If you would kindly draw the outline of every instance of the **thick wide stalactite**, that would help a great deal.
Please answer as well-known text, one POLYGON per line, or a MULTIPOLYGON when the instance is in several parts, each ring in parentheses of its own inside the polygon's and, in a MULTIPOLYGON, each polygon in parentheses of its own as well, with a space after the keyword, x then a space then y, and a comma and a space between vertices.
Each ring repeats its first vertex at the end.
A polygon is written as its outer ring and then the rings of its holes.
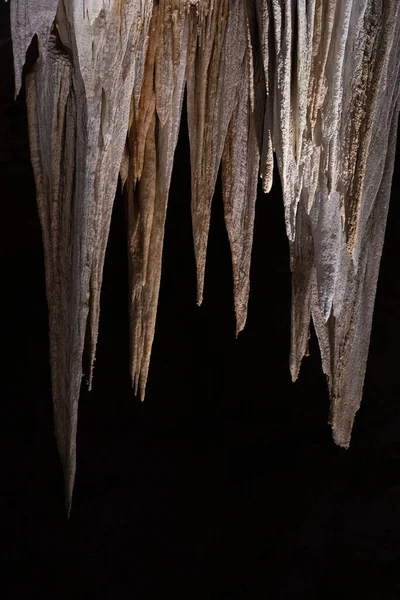
POLYGON ((286 228, 290 248, 292 279, 292 327, 290 366, 293 381, 297 378, 303 356, 307 354, 311 319, 316 330, 331 400, 331 424, 336 444, 349 446, 353 420, 361 401, 379 268, 388 209, 400 105, 400 3, 396 0, 101 0, 11 0, 11 13, 16 95, 20 91, 25 54, 35 35, 40 54, 26 81, 30 142, 45 255, 55 429, 66 482, 66 503, 70 511, 75 472, 78 401, 82 375, 92 382, 99 322, 102 274, 113 203, 120 175, 124 188, 128 234, 130 297, 131 374, 133 387, 144 398, 155 326, 161 273, 163 242, 169 190, 185 90, 187 95, 192 190, 191 205, 199 305, 202 301, 212 197, 221 166, 225 222, 231 249, 237 334, 246 326, 257 182, 260 175, 266 194, 271 188, 275 153, 282 185, 286 228))

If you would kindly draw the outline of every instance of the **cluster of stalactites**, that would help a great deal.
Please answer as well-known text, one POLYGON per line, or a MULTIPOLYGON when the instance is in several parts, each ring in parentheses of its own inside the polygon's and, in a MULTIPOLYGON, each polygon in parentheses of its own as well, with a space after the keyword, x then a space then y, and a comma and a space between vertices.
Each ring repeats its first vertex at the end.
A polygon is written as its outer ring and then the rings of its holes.
POLYGON ((378 272, 388 208, 399 107, 400 7, 398 0, 71 0, 11 0, 11 19, 17 93, 27 48, 36 33, 40 55, 26 82, 31 152, 45 252, 55 429, 66 481, 67 506, 70 511, 75 469, 77 410, 82 374, 86 374, 91 386, 99 320, 102 274, 112 209, 119 173, 124 185, 129 246, 131 369, 133 386, 144 396, 154 333, 160 281, 164 230, 170 181, 185 88, 187 96, 192 188, 191 203, 199 305, 202 300, 211 203, 218 172, 221 166, 225 220, 231 249, 237 333, 243 329, 246 320, 257 181, 260 174, 265 192, 271 188, 275 152, 281 179, 293 277, 290 367, 294 381, 307 350, 311 318, 316 329, 331 399, 331 422, 336 443, 349 445, 353 420, 361 400, 378 272))

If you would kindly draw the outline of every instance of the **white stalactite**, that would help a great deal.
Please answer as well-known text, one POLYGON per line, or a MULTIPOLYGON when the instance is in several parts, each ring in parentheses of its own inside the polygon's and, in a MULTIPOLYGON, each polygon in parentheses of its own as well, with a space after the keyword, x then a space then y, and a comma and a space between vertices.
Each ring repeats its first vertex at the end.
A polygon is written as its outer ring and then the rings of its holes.
POLYGON ((293 281, 290 367, 293 380, 297 378, 302 358, 307 352, 311 318, 315 325, 331 399, 331 421, 335 442, 348 447, 353 421, 361 400, 378 274, 388 209, 400 102, 400 3, 396 0, 98 0, 11 0, 11 20, 15 68, 15 90, 19 93, 25 55, 34 35, 38 35, 39 57, 26 82, 31 153, 45 253, 55 427, 66 483, 67 507, 70 511, 75 469, 77 410, 82 373, 92 380, 99 321, 102 272, 113 204, 119 172, 125 188, 130 264, 131 324, 131 371, 133 387, 144 397, 157 312, 165 221, 174 154, 178 136, 184 91, 187 87, 192 189, 191 205, 198 284, 198 304, 202 301, 212 196, 221 163, 225 220, 231 248, 237 333, 246 323, 257 179, 261 175, 265 193, 271 188, 274 152, 281 177, 293 281))

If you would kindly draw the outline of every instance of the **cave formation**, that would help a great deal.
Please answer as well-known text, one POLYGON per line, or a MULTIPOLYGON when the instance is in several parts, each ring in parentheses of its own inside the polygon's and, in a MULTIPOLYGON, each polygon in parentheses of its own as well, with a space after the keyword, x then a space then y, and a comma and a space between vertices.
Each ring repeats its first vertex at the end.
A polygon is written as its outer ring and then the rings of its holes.
POLYGON ((131 374, 133 389, 144 399, 155 327, 161 272, 164 231, 172 169, 185 90, 190 144, 192 229, 197 271, 197 303, 202 303, 211 204, 218 173, 221 167, 225 222, 231 250, 237 335, 246 325, 252 245, 258 176, 266 194, 271 188, 275 155, 282 185, 286 231, 289 242, 292 289, 290 370, 293 381, 297 379, 303 357, 307 355, 311 320, 316 331, 331 402, 330 421, 335 443, 348 448, 353 422, 361 401, 378 275, 389 203, 400 102, 400 3, 396 0, 46 0, 10 0, 16 95, 20 92, 26 53, 36 35, 39 54, 25 81, 31 155, 44 248, 49 319, 50 352, 55 431, 65 479, 67 508, 70 512, 76 465, 76 437, 79 394, 83 375, 92 385, 100 312, 100 289, 113 205, 119 178, 124 188, 129 253, 131 374))

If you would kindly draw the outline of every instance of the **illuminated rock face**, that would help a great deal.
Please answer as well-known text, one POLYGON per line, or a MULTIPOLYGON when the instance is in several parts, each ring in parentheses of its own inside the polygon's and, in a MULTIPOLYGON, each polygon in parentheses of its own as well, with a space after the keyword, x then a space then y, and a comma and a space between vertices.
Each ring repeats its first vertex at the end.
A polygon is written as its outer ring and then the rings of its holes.
POLYGON ((331 400, 331 423, 336 443, 348 447, 354 418, 361 401, 378 273, 388 209, 400 100, 400 2, 394 0, 62 0, 11 0, 11 19, 15 66, 16 94, 20 90, 25 53, 34 35, 38 35, 39 57, 26 81, 31 151, 45 253, 53 396, 56 434, 65 476, 67 507, 70 511, 75 471, 75 446, 79 392, 83 373, 92 381, 99 321, 102 274, 113 203, 120 173, 125 190, 130 263, 131 369, 133 387, 144 397, 155 325, 161 271, 164 228, 170 183, 185 86, 187 90, 192 187, 191 209, 198 284, 198 304, 202 299, 211 203, 220 164, 226 225, 231 248, 237 333, 245 327, 257 183, 260 174, 265 192, 271 188, 275 152, 281 179, 292 274, 292 331, 290 367, 294 381, 307 350, 311 318, 316 329, 331 400))

